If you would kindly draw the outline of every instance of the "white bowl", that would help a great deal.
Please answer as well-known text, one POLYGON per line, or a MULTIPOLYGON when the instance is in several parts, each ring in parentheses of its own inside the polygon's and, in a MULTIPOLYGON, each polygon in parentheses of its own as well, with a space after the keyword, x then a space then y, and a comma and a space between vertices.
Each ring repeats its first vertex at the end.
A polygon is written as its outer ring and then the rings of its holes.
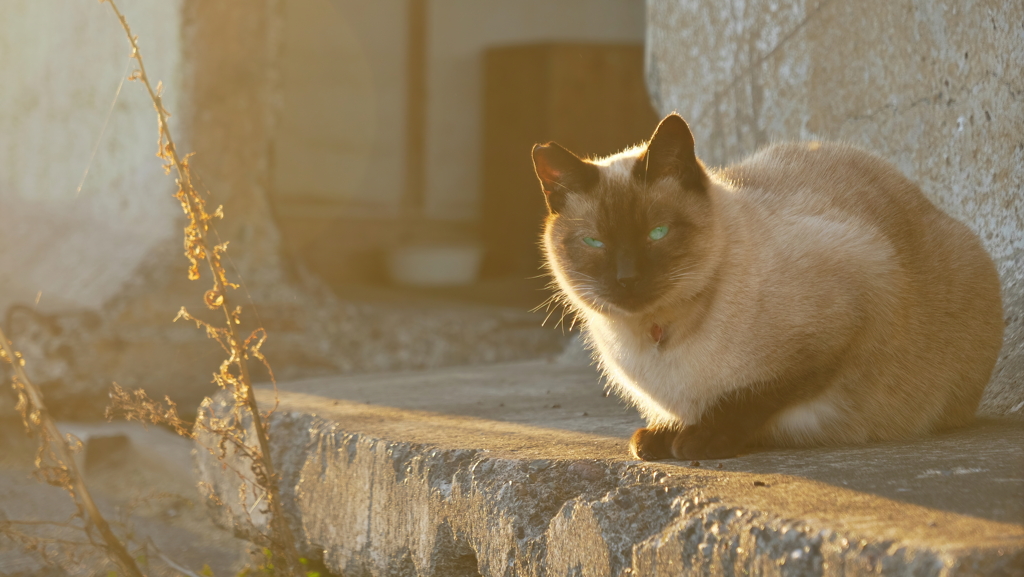
POLYGON ((432 245, 409 245, 396 248, 389 253, 389 270, 392 280, 403 285, 427 287, 453 286, 470 284, 476 280, 478 274, 483 251, 481 246, 474 244, 434 244, 432 245))

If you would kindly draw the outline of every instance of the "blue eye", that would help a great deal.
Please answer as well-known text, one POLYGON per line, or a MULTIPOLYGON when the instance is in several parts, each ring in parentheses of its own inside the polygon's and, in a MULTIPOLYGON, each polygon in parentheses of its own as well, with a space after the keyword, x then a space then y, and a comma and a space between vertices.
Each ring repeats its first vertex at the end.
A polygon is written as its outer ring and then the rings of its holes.
POLYGON ((584 237, 583 241, 588 245, 592 247, 599 248, 603 247, 605 245, 602 241, 589 237, 584 237))
POLYGON ((663 225, 657 227, 650 231, 649 238, 653 240, 659 240, 663 238, 667 235, 668 229, 668 225, 663 225))

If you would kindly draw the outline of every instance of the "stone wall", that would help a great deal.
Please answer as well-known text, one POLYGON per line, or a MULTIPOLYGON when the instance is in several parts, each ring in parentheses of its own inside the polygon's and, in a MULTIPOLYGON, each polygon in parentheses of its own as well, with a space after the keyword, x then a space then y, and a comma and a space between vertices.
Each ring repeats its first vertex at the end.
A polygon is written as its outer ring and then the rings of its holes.
POLYGON ((1021 2, 936 0, 732 0, 717 3, 694 0, 647 0, 648 84, 656 109, 663 113, 679 111, 692 126, 699 155, 712 165, 735 161, 773 140, 824 139, 849 141, 888 157, 917 183, 937 205, 976 231, 995 260, 1002 279, 1006 328, 1004 349, 982 404, 981 413, 1024 415, 1024 197, 1024 6, 1021 2))

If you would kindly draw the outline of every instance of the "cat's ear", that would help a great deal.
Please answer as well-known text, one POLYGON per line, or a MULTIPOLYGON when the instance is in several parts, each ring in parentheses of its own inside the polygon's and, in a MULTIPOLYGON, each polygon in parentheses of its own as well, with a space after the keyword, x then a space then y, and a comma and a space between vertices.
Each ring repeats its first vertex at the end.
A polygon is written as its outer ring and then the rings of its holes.
POLYGON ((535 145, 532 152, 535 171, 541 183, 549 211, 553 214, 558 214, 564 207, 568 194, 585 194, 598 182, 599 174, 596 166, 583 160, 554 142, 549 143, 535 145))
POLYGON ((695 155, 694 140, 688 126, 681 116, 673 113, 665 117, 656 129, 645 152, 638 158, 633 170, 634 178, 642 182, 651 183, 666 177, 675 178, 684 189, 703 190, 707 189, 708 179, 703 164, 695 155))

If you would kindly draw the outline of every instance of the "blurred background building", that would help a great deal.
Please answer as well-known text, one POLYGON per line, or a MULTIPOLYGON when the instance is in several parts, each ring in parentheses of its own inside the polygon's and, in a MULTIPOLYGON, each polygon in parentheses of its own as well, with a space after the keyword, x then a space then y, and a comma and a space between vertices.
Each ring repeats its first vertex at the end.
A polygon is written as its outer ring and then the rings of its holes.
POLYGON ((352 0, 284 1, 280 123, 274 141, 272 204, 289 250, 334 286, 388 280, 388 251, 403 245, 481 246, 484 276, 525 278, 539 273, 535 246, 544 205, 533 177, 529 151, 534 142, 559 138, 592 153, 605 154, 646 137, 656 121, 643 84, 644 5, 637 0, 561 1, 388 0, 369 3, 352 0))
MULTIPOLYGON (((979 232, 1001 269, 1007 313, 1007 343, 986 405, 993 412, 1022 414, 1024 222, 1024 141, 1023 6, 1018 2, 797 0, 706 3, 690 0, 122 0, 121 7, 138 34, 151 78, 161 79, 181 151, 195 150, 194 165, 214 205, 223 203, 227 216, 217 231, 230 245, 231 264, 244 281, 248 317, 271 330, 271 359, 285 377, 336 371, 375 370, 501 360, 557 352, 563 339, 524 311, 545 298, 536 245, 544 209, 528 155, 531 144, 554 139, 580 154, 609 154, 648 137, 659 116, 677 109, 692 124, 699 154, 712 164, 729 163, 776 139, 845 139, 884 154, 920 183, 932 200, 979 232), (440 301, 507 306, 439 313, 426 304, 440 301)), ((79 0, 0 0, 0 314, 57 390, 103 391, 110 381, 176 391, 195 381, 205 386, 220 354, 182 325, 167 326, 181 304, 200 311, 203 286, 185 281, 180 246, 181 215, 155 153, 157 122, 141 85, 122 81, 131 69, 125 37, 106 6, 79 0)))
MULTIPOLYGON (((454 0, 266 0, 239 2, 121 0, 120 5, 138 36, 150 77, 164 82, 164 96, 180 151, 196 151, 191 161, 212 204, 226 207, 217 235, 230 243, 230 266, 245 283, 238 297, 250 322, 270 330, 268 353, 279 377, 496 361, 559 353, 566 337, 526 311, 546 299, 536 244, 545 207, 529 159, 532 144, 555 138, 583 153, 606 154, 646 138, 657 121, 643 84, 644 3, 639 0, 494 1, 454 0)), ((144 89, 124 79, 132 69, 127 41, 108 7, 89 2, 0 0, 0 189, 0 314, 52 396, 70 406, 102 405, 110 381, 174 396, 187 406, 207 392, 221 353, 191 327, 169 322, 182 304, 199 315, 205 282, 186 282, 180 236, 182 217, 156 153, 156 121, 144 89)))

